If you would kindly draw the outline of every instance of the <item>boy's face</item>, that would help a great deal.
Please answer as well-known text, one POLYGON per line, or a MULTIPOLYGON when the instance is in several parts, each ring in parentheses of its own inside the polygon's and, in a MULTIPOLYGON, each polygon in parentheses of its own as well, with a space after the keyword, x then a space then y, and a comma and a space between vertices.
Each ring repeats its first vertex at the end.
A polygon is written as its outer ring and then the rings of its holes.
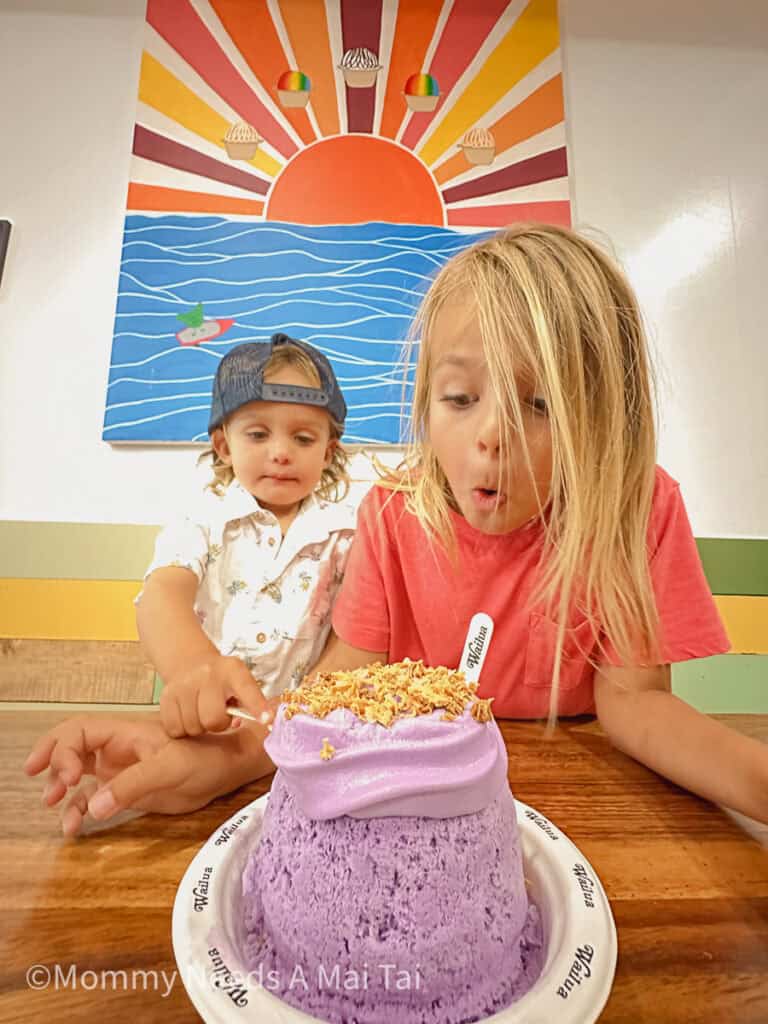
POLYGON ((433 323, 434 356, 428 419, 429 442, 446 477, 460 512, 474 528, 490 534, 502 534, 517 528, 538 514, 537 493, 543 507, 548 500, 552 468, 552 446, 550 426, 543 399, 521 379, 517 385, 526 441, 533 469, 533 481, 528 473, 521 438, 513 431, 505 467, 500 464, 500 412, 494 396, 484 354, 480 327, 471 305, 459 301, 445 304, 433 323))
MULTIPOLYGON (((212 441, 217 454, 233 471, 240 484, 258 500, 261 506, 271 511, 278 517, 292 513, 303 499, 313 492, 320 480, 323 469, 329 465, 336 442, 331 436, 330 417, 324 409, 303 404, 255 401, 243 406, 230 416, 224 427, 214 431, 212 441)), ((285 367, 269 376, 269 382, 304 387, 313 386, 300 371, 292 367, 285 367)))

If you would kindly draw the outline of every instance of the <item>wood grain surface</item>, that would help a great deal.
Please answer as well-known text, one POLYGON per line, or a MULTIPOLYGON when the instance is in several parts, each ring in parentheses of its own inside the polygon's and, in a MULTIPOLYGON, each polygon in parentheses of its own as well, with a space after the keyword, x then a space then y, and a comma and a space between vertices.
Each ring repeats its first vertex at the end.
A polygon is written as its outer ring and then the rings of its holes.
MULTIPOLYGON (((500 722, 508 748, 512 791, 563 829, 592 863, 610 899, 618 931, 619 957, 613 992, 600 1019, 605 1024, 636 1024, 640 1022, 736 1024, 765 1024, 768 1020, 768 829, 692 797, 610 748, 594 721, 583 719, 563 723, 548 742, 539 723, 500 722)), ((171 913, 176 889, 190 860, 219 824, 270 787, 270 779, 252 784, 196 813, 180 817, 134 816, 116 825, 94 826, 76 841, 60 838, 57 814, 40 806, 41 781, 26 779, 20 768, 35 737, 65 717, 65 711, 0 711, 1 777, 4 796, 0 829, 0 1022, 87 1021, 161 1021, 168 1024, 199 1019, 179 980, 166 992, 175 968, 171 942, 171 913), (32 990, 25 975, 36 963, 66 979, 73 966, 85 984, 32 990), (121 981, 92 988, 93 971, 155 972, 126 990, 121 981)), ((768 740, 768 717, 723 716, 732 726, 768 740)))
POLYGON ((0 639, 0 701, 108 703, 125 704, 147 704, 152 702, 155 672, 138 641, 43 639, 14 639, 7 637, 0 639))

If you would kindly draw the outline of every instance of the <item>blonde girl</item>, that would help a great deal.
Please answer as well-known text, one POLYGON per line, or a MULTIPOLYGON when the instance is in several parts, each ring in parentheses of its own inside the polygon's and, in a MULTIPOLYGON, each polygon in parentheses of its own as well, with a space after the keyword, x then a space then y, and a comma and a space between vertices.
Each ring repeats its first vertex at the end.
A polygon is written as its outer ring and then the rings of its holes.
POLYGON ((613 744, 682 786, 764 820, 768 819, 768 751, 700 713, 670 693, 671 663, 728 652, 729 643, 705 579, 678 484, 657 465, 652 373, 638 305, 625 277, 596 245, 568 230, 546 225, 519 225, 463 251, 440 270, 426 296, 415 325, 420 341, 413 402, 413 441, 403 470, 374 487, 363 503, 342 589, 334 609, 332 634, 318 670, 330 670, 409 658, 456 666, 473 613, 487 612, 496 626, 481 674, 480 696, 493 699, 496 716, 530 718, 595 713, 613 744))

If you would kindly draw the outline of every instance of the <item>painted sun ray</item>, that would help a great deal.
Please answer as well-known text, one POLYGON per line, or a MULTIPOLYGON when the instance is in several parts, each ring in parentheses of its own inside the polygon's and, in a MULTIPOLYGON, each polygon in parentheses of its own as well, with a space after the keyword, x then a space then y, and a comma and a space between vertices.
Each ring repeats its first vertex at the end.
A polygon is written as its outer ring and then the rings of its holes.
POLYGON ((531 203, 522 203, 481 207, 473 207, 453 209, 448 210, 447 218, 449 226, 462 230, 480 230, 497 227, 503 227, 519 221, 539 221, 571 227, 570 202, 558 201, 531 203))
MULTIPOLYGON (((277 0, 267 0, 267 4, 277 35, 286 57, 287 66, 285 70, 298 70, 298 63, 288 34, 285 25, 281 9, 277 0)), ((315 141, 321 137, 321 132, 310 101, 308 102, 305 111, 313 131, 315 141)))
POLYGON ((270 91, 253 72, 232 40, 209 0, 192 0, 193 6, 230 61, 247 84, 298 147, 303 146, 303 140, 277 101, 274 88, 270 91))
MULTIPOLYGON (((151 54, 145 51, 142 57, 139 98, 143 102, 224 150, 224 136, 237 116, 233 110, 232 117, 227 117, 191 89, 151 54)), ((255 168, 273 178, 283 165, 261 146, 249 162, 255 168)))
POLYGON ((379 81, 381 71, 379 58, 382 18, 382 0, 367 0, 362 4, 357 0, 342 0, 340 5, 343 47, 345 55, 350 50, 363 48, 371 53, 379 72, 374 78, 374 85, 362 87, 355 83, 355 78, 360 72, 356 69, 345 70, 348 131, 354 133, 372 133, 376 90, 380 88, 379 81))
POLYGON ((340 66, 344 51, 341 17, 341 0, 325 0, 325 7, 332 64, 334 71, 334 77, 340 134, 345 134, 349 132, 346 96, 346 86, 340 66))
POLYGON ((208 193, 168 187, 148 185, 141 182, 129 182, 126 209, 133 212, 151 213, 220 214, 263 219, 263 203, 254 200, 212 195, 208 193))
MULTIPOLYGON (((493 162, 493 170, 500 170, 551 150, 564 147, 566 143, 565 125, 561 123, 529 138, 497 155, 493 162)), ((480 165, 471 165, 467 168, 467 161, 463 160, 464 166, 461 173, 446 181, 445 188, 453 187, 475 180, 488 174, 488 167, 480 165)))
POLYGON ((567 149, 563 146, 520 162, 498 171, 494 171, 465 184, 442 190, 443 199, 447 205, 463 200, 492 194, 538 182, 568 176, 567 149))
POLYGON ((147 21, 155 30, 204 81, 235 110, 241 119, 255 127, 260 134, 268 138, 272 146, 286 159, 296 151, 296 145, 239 74, 188 0, 148 0, 147 21))
POLYGON ((379 62, 382 66, 376 86, 372 131, 373 135, 381 135, 380 131, 385 97, 388 90, 392 67, 391 61, 395 30, 398 12, 398 0, 383 0, 379 50, 379 62))
MULTIPOLYGON (((287 69, 287 60, 265 0, 255 0, 245 5, 240 0, 208 0, 228 34, 257 79, 273 96, 279 76, 287 69)), ((307 145, 316 137, 304 108, 284 111, 284 115, 293 126, 303 142, 307 145)))
MULTIPOLYGON (((177 143, 201 155, 223 162, 224 154, 221 147, 198 135, 154 108, 140 101, 137 104, 136 124, 164 138, 177 143)), ((227 164, 236 167, 240 172, 250 177, 256 182, 269 183, 272 179, 263 172, 258 172, 250 162, 238 161, 237 165, 227 164)))
POLYGON ((485 61, 473 80, 419 151, 419 156, 427 165, 431 165, 474 124, 487 108, 503 96, 508 90, 510 83, 520 81, 545 57, 559 47, 559 36, 557 20, 557 0, 532 0, 498 45, 485 61))
POLYGON ((284 4, 281 10, 282 21, 296 60, 295 70, 301 71, 309 77, 311 86, 309 105, 312 109, 321 137, 339 134, 339 115, 336 92, 336 72, 333 64, 325 5, 315 0, 305 4, 292 3, 284 4))
POLYGON ((404 84, 410 75, 426 70, 426 57, 428 49, 435 35, 441 13, 446 7, 450 8, 450 0, 422 0, 417 4, 401 4, 397 6, 394 34, 389 62, 389 71, 378 130, 378 135, 395 139, 405 114, 405 105, 403 95, 404 84))
POLYGON ((486 194, 481 194, 453 202, 447 206, 448 210, 478 206, 490 206, 489 198, 496 205, 504 205, 517 202, 562 201, 568 199, 568 177, 559 178, 550 178, 517 187, 504 190, 494 190, 490 197, 486 194))
MULTIPOLYGON (((445 0, 437 21, 422 64, 422 72, 428 73, 432 66, 435 54, 441 42, 443 33, 451 13, 455 0, 445 0)), ((413 113, 406 107, 401 110, 401 122, 398 128, 395 138, 398 143, 403 144, 403 136, 409 125, 413 113)), ((445 101, 445 92, 439 102, 436 116, 440 116, 442 107, 445 101)))
MULTIPOLYGON (((524 141, 540 136, 548 130, 559 127, 564 131, 564 103, 561 77, 558 73, 535 87, 518 103, 514 103, 514 97, 509 94, 476 121, 473 127, 489 130, 495 142, 496 156, 495 163, 524 141)), ((467 162, 459 146, 444 153, 444 159, 432 168, 436 180, 443 185, 467 171, 467 162)), ((526 78, 526 82, 541 75, 540 67, 526 78)), ((559 60, 559 50, 554 59, 559 60)))
POLYGON ((433 113, 411 113, 404 124, 401 136, 403 144, 415 150, 425 132, 431 124, 442 119, 446 108, 453 103, 451 96, 458 81, 468 66, 477 60, 479 54, 487 50, 488 40, 496 37, 500 31, 500 26, 513 20, 527 0, 516 0, 510 5, 507 0, 486 0, 480 6, 472 0, 455 0, 433 52, 429 56, 428 72, 437 79, 443 98, 433 113))
POLYGON ((263 203, 263 195, 254 193, 252 189, 244 189, 235 184, 218 181, 214 182, 207 178, 189 170, 163 165, 134 153, 131 165, 131 182, 155 186, 163 186, 207 192, 213 197, 222 196, 259 201, 263 203))
POLYGON ((134 132, 133 153, 150 161, 195 174, 212 182, 230 185, 265 196, 270 184, 223 162, 214 160, 172 140, 163 137, 137 124, 134 132))

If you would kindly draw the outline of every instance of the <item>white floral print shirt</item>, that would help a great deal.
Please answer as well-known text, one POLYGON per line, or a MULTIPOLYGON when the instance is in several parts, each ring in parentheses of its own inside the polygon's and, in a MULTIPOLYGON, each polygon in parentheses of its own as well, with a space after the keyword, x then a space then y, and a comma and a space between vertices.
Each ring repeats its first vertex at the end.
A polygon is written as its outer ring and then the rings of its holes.
POLYGON ((166 526, 157 537, 154 556, 144 578, 160 567, 177 566, 194 571, 199 583, 194 609, 205 632, 222 654, 240 656, 269 697, 296 687, 322 653, 330 628, 331 608, 341 582, 356 523, 356 508, 350 503, 327 502, 309 495, 283 538, 276 518, 234 479, 221 498, 208 489, 201 498, 200 506, 181 521, 166 526))

